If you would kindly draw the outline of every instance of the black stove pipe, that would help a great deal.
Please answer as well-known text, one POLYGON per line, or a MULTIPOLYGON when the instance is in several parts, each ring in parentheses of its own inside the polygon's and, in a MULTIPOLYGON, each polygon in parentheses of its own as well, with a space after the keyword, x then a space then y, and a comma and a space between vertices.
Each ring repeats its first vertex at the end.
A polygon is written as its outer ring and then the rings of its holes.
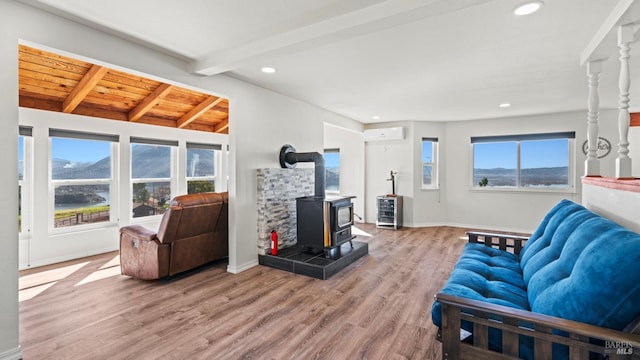
POLYGON ((294 147, 287 144, 281 148, 279 160, 282 168, 295 168, 295 164, 299 162, 314 162, 315 168, 315 196, 321 198, 325 198, 325 164, 323 155, 317 152, 297 153, 294 147))

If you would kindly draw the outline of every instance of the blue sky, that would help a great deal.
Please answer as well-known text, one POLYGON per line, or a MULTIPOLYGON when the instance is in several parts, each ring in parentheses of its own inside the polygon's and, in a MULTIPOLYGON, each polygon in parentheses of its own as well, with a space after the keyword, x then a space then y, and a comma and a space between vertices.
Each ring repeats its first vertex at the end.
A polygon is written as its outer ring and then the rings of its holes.
MULTIPOLYGON (((564 139, 559 139, 555 140, 525 141, 521 142, 521 168, 559 167, 568 166, 568 140, 564 139)), ((517 167, 517 142, 500 142, 498 143, 478 143, 474 144, 474 168, 481 168, 485 169, 498 168, 502 168, 513 169, 517 167)))
POLYGON ((18 159, 19 161, 24 159, 24 147, 23 145, 24 141, 22 136, 19 137, 18 148, 18 159))
POLYGON ((557 167, 561 167, 568 166, 568 161, 569 157, 568 150, 568 140, 564 139, 559 139, 555 140, 533 141, 521 142, 521 168, 557 167))
POLYGON ((96 162, 111 155, 111 143, 103 141, 81 140, 77 139, 57 138, 52 138, 52 158, 65 159, 74 162, 96 162))
POLYGON ((324 156, 325 162, 325 167, 330 168, 340 167, 339 166, 340 160, 340 156, 339 152, 325 152, 324 156))
POLYGON ((422 144, 422 162, 432 162, 433 155, 432 152, 433 147, 432 144, 434 144, 430 141, 423 141, 422 144))

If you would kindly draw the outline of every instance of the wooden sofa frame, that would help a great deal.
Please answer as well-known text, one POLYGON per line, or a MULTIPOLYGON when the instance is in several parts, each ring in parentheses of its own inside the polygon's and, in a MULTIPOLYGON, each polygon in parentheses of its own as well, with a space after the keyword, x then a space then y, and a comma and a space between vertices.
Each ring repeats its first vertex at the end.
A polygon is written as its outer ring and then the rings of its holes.
MULTIPOLYGON (((552 343, 569 346, 569 359, 588 359, 590 352, 609 355, 609 359, 640 359, 640 318, 633 322, 623 331, 619 331, 508 307, 470 299, 439 293, 434 298, 442 304, 442 328, 438 336, 442 343, 442 358, 454 360, 461 359, 518 359, 519 349, 519 334, 534 338, 534 350, 536 359, 552 359, 552 343), (502 354, 488 349, 488 327, 502 330, 502 354), (472 336, 461 342, 461 319, 473 323, 472 336), (567 336, 558 335, 558 331, 567 332, 567 336), (600 340, 603 345, 596 345, 593 340, 600 340), (520 326, 523 322, 530 325, 526 327, 520 326)), ((487 246, 519 254, 528 237, 508 234, 497 234, 478 232, 468 232, 469 242, 482 243, 487 246)))

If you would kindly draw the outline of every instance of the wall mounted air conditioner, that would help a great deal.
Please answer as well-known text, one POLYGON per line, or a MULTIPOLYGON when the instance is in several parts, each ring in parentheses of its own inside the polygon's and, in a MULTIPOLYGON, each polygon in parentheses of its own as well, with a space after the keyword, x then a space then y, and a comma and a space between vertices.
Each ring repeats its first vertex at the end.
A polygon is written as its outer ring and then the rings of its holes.
POLYGON ((390 128, 384 128, 368 129, 364 130, 364 140, 368 142, 377 141, 400 140, 404 139, 403 127, 394 127, 390 128))

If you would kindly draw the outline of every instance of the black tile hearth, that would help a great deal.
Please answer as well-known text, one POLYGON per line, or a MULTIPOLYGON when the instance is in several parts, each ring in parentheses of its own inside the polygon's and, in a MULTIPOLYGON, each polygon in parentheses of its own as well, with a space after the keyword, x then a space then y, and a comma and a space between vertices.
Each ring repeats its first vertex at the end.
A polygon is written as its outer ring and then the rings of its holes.
POLYGON ((368 244, 356 241, 352 241, 353 247, 348 242, 337 248, 331 252, 330 257, 327 258, 323 252, 316 254, 307 253, 300 247, 294 246, 280 250, 277 255, 259 255, 259 264, 302 275, 324 280, 329 278, 360 258, 368 254, 368 244))

